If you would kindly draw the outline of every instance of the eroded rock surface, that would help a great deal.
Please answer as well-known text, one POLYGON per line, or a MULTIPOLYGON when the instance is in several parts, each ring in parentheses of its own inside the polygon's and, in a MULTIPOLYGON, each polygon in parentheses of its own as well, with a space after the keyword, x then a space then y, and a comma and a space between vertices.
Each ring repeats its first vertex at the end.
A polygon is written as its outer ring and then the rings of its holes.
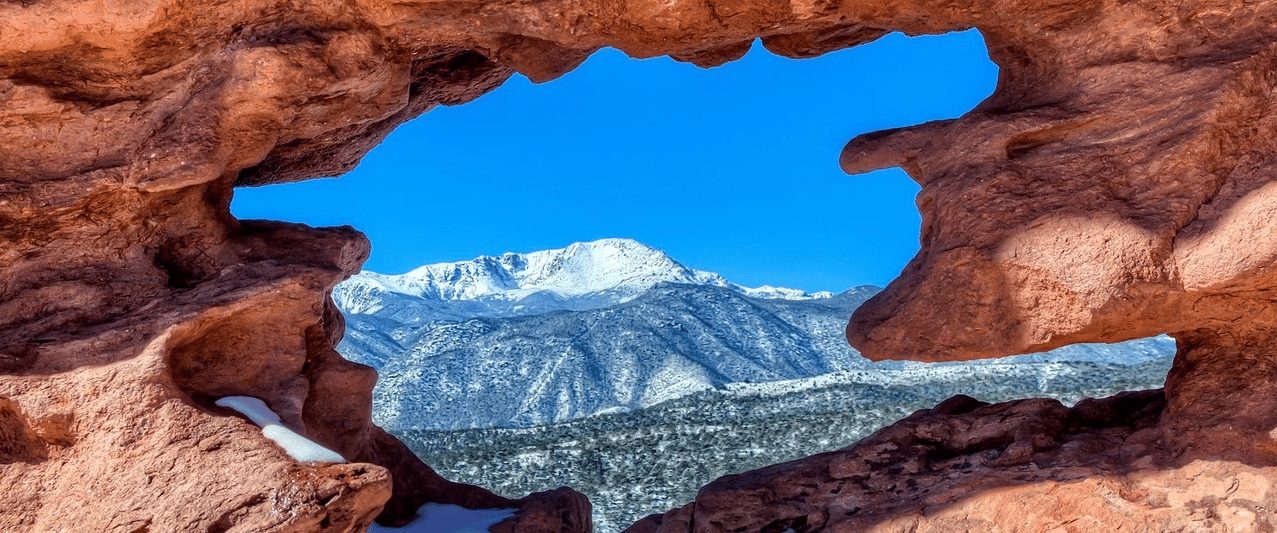
MULTIPOLYGON (((961 359, 1170 332, 1182 342, 1156 428, 1176 476, 1201 460, 1241 463, 1264 477, 1277 457, 1269 400, 1277 400, 1271 353, 1274 240, 1272 170, 1277 4, 1266 2, 1111 0, 928 2, 901 0, 544 0, 528 2, 232 1, 203 3, 151 0, 118 4, 71 0, 0 2, 0 356, 0 528, 17 531, 357 531, 374 516, 395 525, 423 501, 524 509, 503 531, 588 531, 588 502, 567 489, 513 501, 441 479, 368 419, 372 371, 343 361, 331 350, 343 329, 326 293, 364 260, 368 244, 354 231, 234 220, 227 210, 233 187, 307 179, 347 171, 393 127, 437 105, 461 104, 491 90, 517 71, 536 81, 552 80, 604 45, 638 56, 665 54, 706 67, 739 58, 756 37, 777 54, 804 58, 872 40, 887 31, 934 33, 977 27, 1002 71, 996 94, 964 118, 857 138, 842 154, 848 172, 899 164, 922 184, 923 250, 896 282, 852 318, 848 337, 870 357, 961 359), (260 396, 293 428, 355 461, 345 466, 298 466, 236 416, 211 404, 218 395, 260 396)), ((1036 477, 1011 489, 1039 495, 1049 486, 1101 486, 1109 471, 1144 471, 1120 457, 1082 466, 1088 478, 1036 477)), ((1035 464, 1044 440, 1017 437, 989 463, 1010 476, 1035 464), (998 463, 1003 454, 1032 461, 998 463)), ((1071 422, 1026 429, 1070 442, 1088 442, 1071 422)), ((763 530, 816 530, 778 512, 763 530)), ((806 524, 844 522, 806 503, 806 524)), ((1040 405, 1042 420, 1072 421, 1073 412, 1040 405)), ((687 511, 663 521, 708 531, 687 511)), ((1167 496, 1170 514, 1200 508, 1167 496)))
POLYGON ((840 162, 849 173, 899 165, 924 187, 917 201, 923 215, 922 250, 893 284, 854 315, 848 336, 867 356, 954 360, 1041 350, 1081 341, 1112 341, 1186 331, 1243 332, 1255 324, 1271 324, 1272 272, 1277 246, 1269 221, 1274 207, 1274 84, 1277 79, 1277 13, 1273 5, 1203 1, 1171 4, 1163 2, 1061 2, 1048 7, 1022 4, 1030 12, 1012 16, 1036 25, 976 23, 988 40, 992 57, 1002 68, 996 94, 962 118, 862 136, 848 143, 840 162))
POLYGON ((1087 399, 1068 409, 1053 399, 1022 400, 990 405, 961 395, 912 415, 847 448, 716 480, 700 490, 695 503, 663 515, 654 515, 634 525, 626 533, 700 533, 733 531, 874 533, 1147 531, 1254 532, 1274 530, 1277 520, 1271 511, 1277 503, 1277 467, 1230 460, 1185 459, 1166 446, 1158 424, 1167 404, 1161 390, 1123 393, 1103 400, 1087 399))
POLYGON ((554 523, 560 527, 527 531, 585 531, 590 507, 578 493, 544 493, 517 502, 439 478, 400 443, 370 423, 371 391, 376 376, 372 369, 345 361, 332 348, 342 333, 342 319, 326 294, 367 257, 367 242, 350 228, 317 230, 294 225, 260 222, 237 224, 236 237, 208 245, 215 256, 232 257, 212 278, 184 285, 138 309, 102 322, 70 323, 8 351, 8 374, 0 378, 0 492, 6 504, 0 508, 0 531, 361 531, 386 508, 386 521, 407 519, 424 500, 484 507, 523 507, 519 520, 554 523), (333 465, 300 465, 262 435, 256 426, 212 402, 230 394, 264 399, 289 427, 334 450, 353 463, 333 465))

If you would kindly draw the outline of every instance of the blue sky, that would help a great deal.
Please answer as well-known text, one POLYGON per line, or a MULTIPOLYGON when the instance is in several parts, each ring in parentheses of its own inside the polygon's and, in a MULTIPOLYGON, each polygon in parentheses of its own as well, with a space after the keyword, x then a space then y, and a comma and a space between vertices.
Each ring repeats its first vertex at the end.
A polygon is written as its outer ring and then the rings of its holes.
POLYGON ((401 127, 365 157, 359 168, 340 178, 237 190, 231 211, 238 217, 295 221, 320 226, 349 224, 368 234, 374 249, 365 269, 398 274, 424 264, 559 247, 605 237, 630 237, 664 250, 689 267, 718 272, 738 283, 839 291, 861 284, 886 285, 917 250, 919 218, 913 201, 919 187, 897 169, 849 177, 836 165, 840 148, 856 134, 961 115, 993 92, 997 72, 975 30, 950 35, 910 38, 895 33, 870 44, 805 61, 772 56, 759 44, 742 60, 709 70, 663 58, 636 60, 610 49, 598 52, 577 69, 556 80, 535 86, 518 74, 492 93, 463 106, 438 108, 401 127))

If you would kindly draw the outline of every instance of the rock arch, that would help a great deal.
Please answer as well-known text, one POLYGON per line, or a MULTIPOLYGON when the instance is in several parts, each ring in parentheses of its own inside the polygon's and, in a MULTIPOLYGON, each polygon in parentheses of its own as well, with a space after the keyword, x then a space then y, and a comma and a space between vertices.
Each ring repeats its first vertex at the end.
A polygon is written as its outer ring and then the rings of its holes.
MULTIPOLYGON (((569 490, 514 501, 440 480, 382 431, 359 423, 328 432, 311 423, 366 410, 367 378, 331 357, 341 326, 324 294, 362 262, 367 244, 356 231, 236 221, 227 209, 233 187, 341 174, 395 126, 437 105, 464 104, 517 71, 542 82, 567 72, 603 45, 642 57, 663 54, 708 67, 740 57, 756 37, 774 53, 801 58, 866 42, 892 30, 915 34, 980 28, 1001 71, 996 93, 964 118, 858 137, 841 154, 847 172, 899 165, 922 184, 923 249, 898 280, 850 320, 848 338, 871 357, 902 356, 930 360, 995 356, 1082 341, 1110 341, 1170 331, 1181 344, 1160 411, 1153 396, 1060 410, 1043 406, 1029 418, 1068 422, 1027 431, 1055 437, 991 439, 1018 460, 1077 441, 1075 429, 1118 424, 1154 450, 1087 479, 1115 491, 1157 492, 1130 472, 1192 468, 1202 480, 1272 479, 1274 463, 1273 264, 1277 248, 1271 228, 1277 7, 1265 2, 1110 0, 923 2, 907 0, 743 0, 464 2, 289 1, 238 0, 203 4, 149 0, 118 7, 70 0, 0 3, 0 317, 0 400, 19 443, 3 446, 1 526, 7 530, 58 529, 69 523, 101 525, 103 530, 347 530, 361 527, 389 497, 385 520, 395 522, 422 499, 524 507, 520 521, 499 526, 524 531, 584 531, 588 504, 569 490), (317 438, 368 464, 303 468, 289 464, 235 419, 207 405, 200 379, 224 352, 203 343, 255 336, 287 337, 290 349, 291 364, 268 366, 292 387, 259 393, 278 401, 317 438), (138 489, 213 472, 205 492, 138 489), (243 320, 247 300, 285 315, 277 320, 243 320), (347 402, 312 392, 363 388, 347 402), (226 475, 225 462, 245 457, 245 473, 226 475)), ((928 423, 948 424, 988 407, 958 401, 864 445, 910 443, 928 423)), ((756 524, 766 530, 848 527, 825 508, 756 524)), ((642 527, 712 532, 714 513, 703 500, 690 510, 642 527)), ((1246 501, 1271 510, 1273 491, 1246 488, 1246 501)), ((1193 511, 1185 504, 1159 515, 1167 526, 1193 511)), ((1043 461, 1063 473, 1076 463, 1043 461)))

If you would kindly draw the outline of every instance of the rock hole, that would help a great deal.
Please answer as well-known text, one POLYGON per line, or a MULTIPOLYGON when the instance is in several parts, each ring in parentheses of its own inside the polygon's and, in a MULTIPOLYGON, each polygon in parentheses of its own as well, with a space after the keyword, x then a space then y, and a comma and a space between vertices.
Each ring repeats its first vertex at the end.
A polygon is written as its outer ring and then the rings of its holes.
POLYGON ((289 307, 306 304, 283 294, 269 294, 256 301, 249 301, 239 310, 204 324, 197 330, 174 335, 166 358, 173 382, 196 403, 207 409, 221 411, 212 404, 216 399, 227 396, 250 396, 262 399, 280 416, 286 426, 299 430, 304 428, 301 413, 309 388, 306 377, 301 373, 307 357, 304 332, 307 327, 306 321, 315 319, 311 310, 289 307))
MULTIPOLYGON (((696 68, 662 59, 614 65, 629 60, 613 49, 602 51, 564 79, 542 86, 515 78, 479 100, 458 108, 466 94, 429 96, 442 106, 391 133, 347 178, 236 189, 232 208, 237 218, 289 220, 319 226, 349 224, 365 232, 375 245, 366 270, 397 274, 431 262, 550 248, 605 237, 647 238, 639 222, 627 223, 617 217, 645 211, 643 220, 718 242, 716 250, 780 249, 785 251, 747 255, 781 259, 785 265, 752 269, 787 274, 814 262, 848 280, 848 286, 829 287, 782 279, 744 279, 729 271, 719 273, 737 283, 786 285, 808 290, 845 290, 855 283, 887 283, 916 252, 919 218, 914 202, 918 186, 896 171, 869 177, 847 177, 836 164, 841 145, 858 133, 961 115, 992 92, 997 67, 983 61, 976 76, 916 51, 929 49, 939 55, 962 52, 979 37, 976 32, 916 40, 910 58, 882 62, 866 52, 877 44, 799 62, 775 57, 756 47, 741 62, 667 81, 670 70, 696 68), (900 112, 910 103, 907 116, 863 118, 880 110, 881 96, 900 96, 900 112), (890 77, 926 76, 873 84, 869 95, 852 89, 867 86, 863 77, 844 74, 869 70, 890 77), (868 209, 841 209, 838 200, 875 196, 868 209), (785 70, 783 75, 749 76, 751 62, 785 70), (789 121, 800 114, 817 115, 820 127, 806 128, 789 121), (869 250, 881 260, 867 272, 859 250, 869 250), (836 233, 842 256, 820 254, 836 233), (801 216, 785 217, 777 208, 804 205, 801 216), (543 236, 560 227, 583 232, 569 237, 543 236), (948 103, 940 105, 932 92, 942 86, 948 103), (750 137, 766 140, 762 149, 748 149, 750 137), (511 187, 499 181, 508 175, 520 177, 511 187)), ((451 50, 413 61, 413 99, 453 76, 474 79, 489 71, 494 84, 503 82, 497 65, 480 53, 451 50)), ((558 481, 598 498, 591 484, 612 475, 598 450, 582 452, 597 459, 581 470, 580 477, 558 481)), ((264 166, 241 172, 239 186, 278 180, 277 168, 264 166)), ((665 512, 673 502, 637 504, 611 504, 638 512, 665 512)), ((440 470, 445 477, 484 484, 471 474, 440 470)), ((704 58, 706 63, 746 51, 740 46, 704 58)), ((633 519, 595 515, 611 525, 629 524, 633 519)), ((653 238, 651 244, 677 257, 679 252, 653 238)), ((904 40, 900 34, 883 38, 884 46, 904 40)), ((732 466, 712 473, 718 475, 750 468, 732 466)), ((860 39, 863 35, 848 33, 835 39, 860 39)), ((311 361, 307 373, 321 368, 311 361)))
POLYGON ((202 279, 199 269, 185 259, 180 246, 172 243, 163 245, 154 258, 153 264, 165 274, 168 287, 175 289, 188 289, 198 284, 202 279))
POLYGON ((918 443, 928 448, 926 452, 926 457, 929 462, 936 462, 948 460, 962 455, 962 451, 952 449, 940 442, 920 439, 918 443))

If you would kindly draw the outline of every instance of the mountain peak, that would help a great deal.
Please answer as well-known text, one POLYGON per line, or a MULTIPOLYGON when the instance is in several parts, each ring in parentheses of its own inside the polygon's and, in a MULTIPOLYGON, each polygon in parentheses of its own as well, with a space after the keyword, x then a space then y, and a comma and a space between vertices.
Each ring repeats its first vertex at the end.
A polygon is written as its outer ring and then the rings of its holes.
MULTIPOLYGON (((508 252, 498 256, 483 256, 467 261, 426 265, 397 278, 407 284, 403 293, 444 300, 471 300, 495 297, 506 299, 522 297, 535 292, 548 292, 567 297, 616 290, 641 292, 662 281, 692 281, 696 274, 661 251, 632 239, 611 238, 587 242, 577 242, 563 248, 525 253, 508 252)), ((381 276, 387 280, 396 276, 381 276)))
POLYGON ((530 287, 539 287, 563 294, 581 294, 626 287, 646 290, 659 281, 691 280, 693 272, 675 261, 663 252, 634 240, 614 238, 574 243, 565 248, 526 254, 525 284, 530 287))
POLYGON ((608 238, 587 242, 577 242, 562 248, 524 253, 507 252, 498 256, 481 256, 471 260, 427 265, 401 275, 386 275, 365 271, 339 286, 334 292, 340 307, 349 313, 372 312, 385 306, 387 297, 424 301, 433 307, 448 306, 455 308, 444 314, 462 316, 462 303, 470 316, 506 316, 565 309, 583 310, 625 302, 662 283, 677 283, 728 288, 752 297, 794 299, 828 298, 828 293, 808 294, 800 290, 766 286, 755 289, 739 286, 714 273, 692 269, 680 264, 663 251, 632 239, 608 238))

